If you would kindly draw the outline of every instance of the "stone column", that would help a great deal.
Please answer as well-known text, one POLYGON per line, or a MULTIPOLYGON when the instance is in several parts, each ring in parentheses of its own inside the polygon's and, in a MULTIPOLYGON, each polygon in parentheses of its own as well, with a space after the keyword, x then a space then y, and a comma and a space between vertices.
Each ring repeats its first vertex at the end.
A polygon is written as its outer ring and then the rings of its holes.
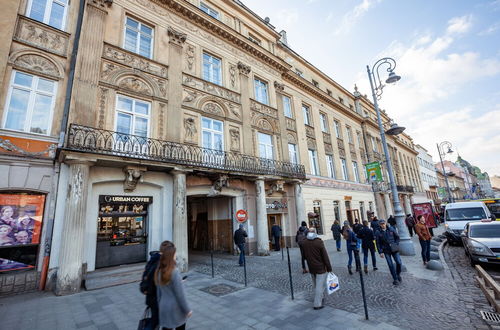
POLYGON ((107 15, 107 9, 112 3, 112 1, 98 0, 87 0, 82 26, 82 32, 79 44, 78 56, 76 66, 76 72, 73 91, 74 93, 70 122, 75 122, 82 125, 92 126, 96 125, 96 115, 98 88, 98 83, 100 75, 100 67, 101 63, 100 58, 103 51, 103 46, 105 26, 105 22, 107 15))
POLYGON ((243 153, 249 155, 254 155, 254 151, 253 148, 254 144, 251 125, 250 96, 251 85, 249 81, 249 74, 251 70, 251 67, 239 61, 237 66, 239 71, 240 77, 240 89, 241 97, 243 129, 242 133, 243 147, 243 153))
POLYGON ((69 172, 69 185, 65 208, 63 228, 62 230, 58 271, 57 276, 56 289, 55 294, 62 295, 72 294, 78 292, 81 286, 82 278, 82 270, 85 235, 87 202, 88 188, 89 168, 91 164, 89 162, 75 161, 71 161, 69 172))
POLYGON ((405 214, 408 214, 412 213, 410 199, 408 195, 406 194, 402 196, 404 196, 404 202, 405 214))
POLYGON ((182 115, 181 110, 183 90, 182 87, 182 67, 183 46, 186 40, 187 35, 168 26, 169 46, 168 51, 169 51, 168 92, 167 119, 166 132, 161 132, 166 138, 166 140, 174 142, 181 142, 182 115))
POLYGON ((275 80, 274 85, 276 92, 276 96, 278 113, 278 117, 280 125, 281 145, 282 155, 281 160, 286 162, 290 161, 289 157, 288 146, 286 119, 284 114, 283 101, 283 97, 284 85, 276 81, 275 80))
POLYGON ((256 187, 256 213, 257 235, 257 248, 259 256, 265 256, 269 255, 269 244, 268 229, 266 208, 264 179, 260 178, 255 181, 256 187))
POLYGON ((296 207, 296 211, 297 223, 299 227, 301 223, 301 222, 305 220, 307 224, 306 217, 305 204, 302 187, 302 183, 299 182, 294 185, 295 203, 296 207))
POLYGON ((390 215, 393 215, 394 217, 394 214, 390 197, 390 195, 389 193, 385 193, 384 196, 384 201, 386 213, 386 220, 388 219, 390 215))
POLYGON ((182 272, 187 272, 188 268, 188 230, 186 206, 186 173, 179 171, 173 171, 171 172, 174 176, 173 197, 173 215, 172 219, 173 231, 173 242, 176 246, 177 252, 177 267, 182 272))

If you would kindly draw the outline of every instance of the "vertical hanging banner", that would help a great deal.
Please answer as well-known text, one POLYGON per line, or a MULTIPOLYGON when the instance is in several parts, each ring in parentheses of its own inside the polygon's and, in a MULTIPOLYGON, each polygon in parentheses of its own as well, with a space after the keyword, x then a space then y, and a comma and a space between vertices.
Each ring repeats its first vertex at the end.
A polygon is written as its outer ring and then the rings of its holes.
POLYGON ((380 162, 372 162, 365 165, 366 172, 370 182, 378 182, 383 181, 381 167, 380 162))

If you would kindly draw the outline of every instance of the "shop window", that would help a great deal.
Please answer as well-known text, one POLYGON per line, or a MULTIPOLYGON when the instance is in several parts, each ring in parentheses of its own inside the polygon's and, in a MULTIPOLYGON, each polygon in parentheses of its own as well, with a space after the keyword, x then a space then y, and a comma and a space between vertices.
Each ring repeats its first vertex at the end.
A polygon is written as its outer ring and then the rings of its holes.
POLYGON ((7 111, 4 119, 3 128, 33 133, 48 135, 50 134, 52 118, 54 107, 57 84, 55 81, 50 80, 18 71, 13 71, 11 82, 5 108, 7 111))
POLYGON ((257 78, 254 79, 254 83, 255 99, 259 102, 268 105, 269 102, 268 97, 268 88, 267 83, 257 78))
POLYGON ((203 53, 203 79, 218 85, 222 85, 222 76, 221 59, 213 56, 207 53, 203 53))
POLYGON ((334 209, 334 216, 336 221, 340 221, 338 222, 341 223, 340 210, 340 205, 339 201, 333 201, 334 209))
POLYGON ((316 231, 318 235, 323 235, 322 217, 321 208, 321 202, 319 201, 314 201, 313 204, 313 212, 308 214, 309 226, 309 227, 313 227, 316 228, 316 231))
POLYGON ((26 269, 34 269, 36 265, 42 227, 45 202, 45 195, 37 194, 0 194, 0 273, 8 271, 26 269))
POLYGON ((134 19, 127 17, 126 20, 124 44, 125 49, 138 54, 144 56, 148 58, 152 58, 153 44, 153 28, 146 25, 134 19))
POLYGON ((27 16, 35 20, 42 22, 60 30, 64 30, 65 26, 67 12, 68 2, 67 0, 31 0, 28 4, 27 16))

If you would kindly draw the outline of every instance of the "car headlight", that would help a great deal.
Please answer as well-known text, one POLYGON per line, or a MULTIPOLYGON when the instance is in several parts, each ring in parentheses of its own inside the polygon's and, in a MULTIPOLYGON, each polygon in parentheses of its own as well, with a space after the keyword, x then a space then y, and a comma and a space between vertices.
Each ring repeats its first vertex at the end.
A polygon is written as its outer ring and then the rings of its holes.
POLYGON ((472 253, 480 255, 492 256, 494 255, 490 249, 485 245, 474 240, 470 240, 469 243, 469 247, 472 253))

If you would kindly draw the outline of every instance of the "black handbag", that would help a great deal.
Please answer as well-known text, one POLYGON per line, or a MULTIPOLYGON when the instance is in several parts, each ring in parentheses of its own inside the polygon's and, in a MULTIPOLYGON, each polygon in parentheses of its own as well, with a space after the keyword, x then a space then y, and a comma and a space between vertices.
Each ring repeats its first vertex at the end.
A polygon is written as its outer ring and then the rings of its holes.
POLYGON ((395 243, 390 243, 391 252, 394 253, 400 252, 399 251, 399 244, 395 243))
POLYGON ((152 318, 151 315, 151 311, 149 307, 146 307, 141 320, 139 322, 137 330, 142 330, 151 329, 152 318))

